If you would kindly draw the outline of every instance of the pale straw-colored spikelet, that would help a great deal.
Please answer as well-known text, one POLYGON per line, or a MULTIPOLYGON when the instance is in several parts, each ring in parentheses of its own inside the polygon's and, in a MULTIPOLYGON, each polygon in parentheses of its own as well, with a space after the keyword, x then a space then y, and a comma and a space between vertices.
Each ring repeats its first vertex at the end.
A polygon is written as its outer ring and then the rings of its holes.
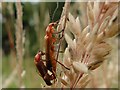
POLYGON ((76 72, 82 72, 87 73, 88 71, 88 69, 86 65, 80 62, 75 62, 75 61, 71 64, 73 64, 73 67, 76 72))
POLYGON ((64 65, 71 69, 69 70, 64 69, 66 68, 62 68, 64 73, 63 76, 63 77, 67 77, 61 79, 61 83, 63 84, 63 87, 67 87, 70 86, 70 88, 80 87, 82 88, 86 87, 89 82, 90 82, 92 75, 90 74, 92 70, 96 69, 97 68, 102 65, 103 62, 109 58, 108 56, 109 56, 112 49, 111 45, 106 41, 109 41, 108 37, 109 38, 110 38, 116 35, 120 32, 117 27, 118 25, 115 21, 114 23, 114 19, 117 18, 117 3, 99 2, 93 1, 95 2, 88 2, 87 5, 87 14, 88 24, 82 31, 81 26, 81 24, 78 17, 75 19, 69 12, 68 18, 66 30, 70 32, 74 35, 74 39, 72 39, 65 31, 65 39, 68 45, 68 46, 65 51, 64 55, 63 60, 64 65))
POLYGON ((89 24, 91 29, 92 29, 94 22, 94 16, 92 6, 90 2, 88 2, 87 6, 88 4, 87 11, 88 20, 88 24, 89 24))
POLYGON ((79 21, 80 23, 79 18, 77 18, 75 19, 69 12, 69 18, 70 18, 72 19, 68 22, 68 26, 67 26, 71 32, 76 36, 74 37, 78 37, 80 34, 80 30, 81 32, 80 27, 79 21), (79 27, 79 32, 78 30, 79 27))

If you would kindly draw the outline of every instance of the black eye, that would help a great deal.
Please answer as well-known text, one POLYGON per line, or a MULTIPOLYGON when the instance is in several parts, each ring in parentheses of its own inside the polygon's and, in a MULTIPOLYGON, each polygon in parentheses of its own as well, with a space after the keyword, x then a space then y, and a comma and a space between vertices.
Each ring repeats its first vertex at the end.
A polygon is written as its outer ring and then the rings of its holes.
POLYGON ((52 26, 54 26, 54 23, 52 23, 52 26))

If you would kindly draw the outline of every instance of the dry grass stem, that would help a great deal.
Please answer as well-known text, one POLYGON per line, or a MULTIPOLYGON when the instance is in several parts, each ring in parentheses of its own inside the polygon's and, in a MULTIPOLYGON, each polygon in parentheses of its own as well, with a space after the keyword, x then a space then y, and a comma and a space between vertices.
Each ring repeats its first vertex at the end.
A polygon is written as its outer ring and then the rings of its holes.
POLYGON ((16 26, 16 49, 17 53, 18 65, 19 65, 18 70, 19 86, 20 87, 22 87, 23 83, 21 73, 22 75, 23 67, 22 69, 23 55, 23 31, 22 18, 23 12, 22 14, 22 9, 21 2, 16 2, 17 15, 16 26))
POLYGON ((57 26, 57 31, 63 30, 62 34, 62 38, 60 39, 58 49, 58 53, 56 57, 58 59, 60 49, 61 43, 64 37, 64 30, 65 30, 68 17, 68 15, 70 4, 70 0, 66 0, 65 3, 64 7, 63 8, 63 9, 59 23, 58 28, 57 26))

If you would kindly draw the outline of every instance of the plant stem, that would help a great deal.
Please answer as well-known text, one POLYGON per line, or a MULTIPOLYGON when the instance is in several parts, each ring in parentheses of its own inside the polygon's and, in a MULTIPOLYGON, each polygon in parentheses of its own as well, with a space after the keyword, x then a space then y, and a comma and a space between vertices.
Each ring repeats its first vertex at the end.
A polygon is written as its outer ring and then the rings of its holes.
MULTIPOLYGON (((63 16, 65 15, 65 18, 64 18, 64 24, 63 24, 63 28, 62 29, 63 31, 62 31, 62 37, 60 38, 60 41, 59 41, 58 52, 57 52, 56 60, 58 60, 59 52, 60 50, 61 43, 63 41, 63 37, 64 37, 64 30, 65 30, 66 24, 67 23, 67 18, 68 18, 69 5, 70 6, 70 0, 67 0, 65 1, 65 4, 63 9, 63 11, 62 10, 61 18, 59 23, 61 23, 62 22, 63 16)), ((60 31, 61 30, 61 27, 60 26, 58 27, 58 31, 60 31)), ((60 25, 62 25, 60 24, 60 25)))
POLYGON ((22 73, 22 69, 23 55, 23 41, 22 37, 23 35, 23 31, 22 18, 22 13, 23 15, 22 11, 22 7, 20 2, 16 2, 17 15, 16 26, 16 49, 17 53, 18 65, 19 65, 18 68, 18 76, 19 82, 19 86, 20 88, 23 84, 22 77, 21 75, 22 73))

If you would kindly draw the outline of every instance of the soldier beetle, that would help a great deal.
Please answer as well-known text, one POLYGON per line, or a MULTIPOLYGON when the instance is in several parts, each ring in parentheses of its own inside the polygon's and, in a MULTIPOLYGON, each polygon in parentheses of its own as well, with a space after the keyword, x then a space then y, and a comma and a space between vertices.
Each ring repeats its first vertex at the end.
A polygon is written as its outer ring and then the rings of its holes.
POLYGON ((46 47, 45 45, 46 49, 46 53, 45 51, 46 55, 46 63, 47 69, 54 73, 56 72, 56 66, 55 53, 54 43, 56 42, 56 39, 53 35, 54 31, 54 27, 57 25, 57 22, 53 23, 50 23, 46 29, 45 42, 46 47))
POLYGON ((43 78, 47 85, 52 85, 51 80, 55 79, 54 78, 54 77, 51 73, 51 76, 48 72, 48 69, 47 68, 43 62, 42 56, 46 54, 41 51, 40 51, 35 55, 34 62, 38 70, 41 77, 43 78))
MULTIPOLYGON (((56 60, 58 59, 56 58, 55 57, 55 44, 57 40, 55 36, 54 35, 54 34, 58 34, 63 31, 62 29, 60 32, 55 32, 55 28, 53 27, 57 26, 58 22, 57 20, 56 22, 50 23, 46 29, 45 41, 46 43, 46 53, 45 51, 46 55, 46 65, 47 69, 51 71, 52 73, 53 71, 53 74, 55 77, 54 73, 56 73, 56 64, 57 62, 61 65, 67 69, 69 70, 69 68, 65 67, 63 64, 56 60)), ((60 40, 62 37, 64 36, 60 37, 60 40)), ((57 55, 59 53, 58 51, 57 55)))

